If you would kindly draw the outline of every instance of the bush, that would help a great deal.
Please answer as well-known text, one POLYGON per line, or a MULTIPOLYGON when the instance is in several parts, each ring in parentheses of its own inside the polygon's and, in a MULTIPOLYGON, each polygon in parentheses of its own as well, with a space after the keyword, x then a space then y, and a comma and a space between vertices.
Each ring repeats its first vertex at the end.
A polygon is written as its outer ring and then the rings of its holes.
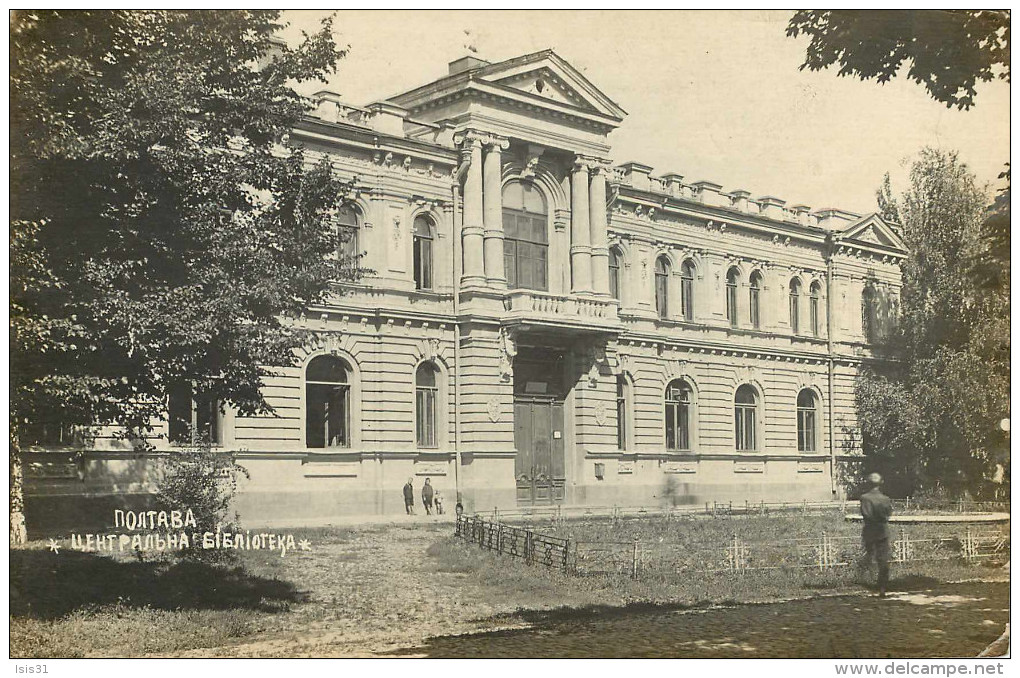
MULTIPOLYGON (((157 482, 157 501, 165 511, 176 510, 184 514, 190 510, 194 516, 197 528, 191 528, 197 533, 214 532, 220 529, 227 531, 236 531, 241 517, 235 512, 230 516, 230 504, 236 492, 239 474, 249 478, 248 470, 237 464, 232 455, 213 449, 209 443, 197 443, 170 451, 157 482)), ((220 551, 199 549, 193 546, 184 554, 194 557, 212 557, 220 551)))

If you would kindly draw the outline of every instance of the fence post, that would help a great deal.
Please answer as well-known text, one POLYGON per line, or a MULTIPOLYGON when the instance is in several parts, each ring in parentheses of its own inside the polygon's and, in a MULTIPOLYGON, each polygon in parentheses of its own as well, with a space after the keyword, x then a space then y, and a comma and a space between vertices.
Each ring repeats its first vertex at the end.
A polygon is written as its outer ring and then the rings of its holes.
POLYGON ((639 546, 639 542, 636 538, 633 545, 632 558, 632 562, 631 575, 632 579, 637 579, 638 573, 638 564, 639 546))
POLYGON ((900 530, 900 540, 901 562, 905 562, 908 560, 909 552, 909 547, 906 535, 905 528, 901 527, 900 530))
POLYGON ((973 560, 975 553, 974 541, 971 528, 968 524, 966 531, 964 546, 964 557, 969 563, 973 560))

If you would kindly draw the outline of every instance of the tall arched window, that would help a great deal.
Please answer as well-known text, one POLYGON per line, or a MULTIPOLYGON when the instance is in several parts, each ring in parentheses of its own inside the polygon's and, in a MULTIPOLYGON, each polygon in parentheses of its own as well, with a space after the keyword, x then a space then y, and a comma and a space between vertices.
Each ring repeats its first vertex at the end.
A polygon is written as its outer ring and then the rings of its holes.
POLYGON ((614 247, 609 249, 609 259, 608 263, 609 269, 609 290, 612 297, 618 300, 622 300, 621 293, 621 270, 622 254, 618 248, 614 247))
POLYGON ((691 419, 692 393, 691 389, 683 379, 675 379, 667 385, 665 396, 665 428, 666 446, 668 450, 679 451, 689 451, 691 438, 691 419))
POLYGON ((431 362, 424 362, 417 368, 415 377, 416 393, 416 443, 419 448, 433 448, 438 447, 438 412, 437 408, 438 396, 438 369, 431 362))
POLYGON ((359 209, 353 204, 346 204, 339 209, 336 216, 337 232, 339 242, 338 250, 341 257, 354 258, 360 254, 360 237, 361 217, 359 209))
POLYGON ((617 441, 619 450, 627 450, 630 445, 629 414, 630 406, 630 383, 625 375, 621 374, 617 376, 617 396, 616 400, 617 420, 617 441))
POLYGON ((413 254, 413 270, 416 289, 428 290, 433 288, 433 225, 428 217, 421 215, 414 219, 413 254))
POLYGON ((813 336, 820 336, 820 296, 821 288, 819 283, 816 281, 810 285, 809 311, 811 332, 813 336))
POLYGON ((684 319, 690 322, 694 320, 694 289, 693 289, 695 269, 693 262, 689 260, 685 260, 681 267, 681 299, 682 311, 684 319))
POLYGON ((762 284, 762 277, 760 272, 756 271, 751 274, 749 281, 749 301, 750 319, 752 326, 756 329, 760 329, 761 325, 760 300, 760 296, 762 284))
POLYGON ((863 290, 862 295, 861 313, 862 333, 866 342, 871 343, 875 341, 876 320, 875 297, 874 291, 870 284, 866 284, 863 290))
POLYGON ((798 451, 805 452, 811 452, 816 451, 817 403, 817 399, 812 390, 804 388, 798 395, 797 402, 797 417, 798 451))
POLYGON ((502 214, 504 230, 504 263, 509 289, 518 288, 540 290, 548 290, 548 217, 546 203, 541 193, 530 183, 515 181, 504 186, 502 197, 502 214))
POLYGON ((799 280, 795 278, 790 280, 789 287, 789 320, 792 334, 798 334, 800 329, 799 326, 799 302, 801 290, 801 284, 799 280))
POLYGON ((738 388, 735 395, 734 414, 735 447, 737 451, 752 451, 757 450, 758 397, 753 387, 746 384, 738 388))
POLYGON ((737 327, 738 323, 737 289, 739 276, 737 269, 732 268, 727 272, 726 281, 726 316, 729 323, 732 327, 737 327))
POLYGON ((669 314, 668 289, 668 283, 670 272, 670 265, 668 259, 663 255, 656 259, 654 272, 655 274, 655 297, 657 314, 661 318, 667 318, 669 314))
POLYGON ((306 369, 306 445, 311 448, 351 447, 350 425, 350 370, 344 361, 332 355, 321 355, 312 359, 306 369))

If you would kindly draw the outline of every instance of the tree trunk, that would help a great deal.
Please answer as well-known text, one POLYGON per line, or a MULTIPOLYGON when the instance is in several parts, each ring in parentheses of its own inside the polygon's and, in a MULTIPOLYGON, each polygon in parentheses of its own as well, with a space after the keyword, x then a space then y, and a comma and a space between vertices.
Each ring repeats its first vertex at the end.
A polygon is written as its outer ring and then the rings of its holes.
POLYGON ((10 477, 9 500, 10 522, 10 542, 11 546, 27 543, 27 532, 24 513, 23 475, 21 453, 17 434, 12 430, 10 440, 10 477))

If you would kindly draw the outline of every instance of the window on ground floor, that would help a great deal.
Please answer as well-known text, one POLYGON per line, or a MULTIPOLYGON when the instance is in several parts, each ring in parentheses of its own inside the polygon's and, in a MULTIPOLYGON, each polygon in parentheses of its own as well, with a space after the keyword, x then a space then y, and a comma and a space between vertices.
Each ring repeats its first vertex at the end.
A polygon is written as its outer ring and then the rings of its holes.
POLYGON ((342 359, 331 355, 323 355, 312 358, 306 369, 306 446, 312 448, 344 448, 351 446, 350 423, 350 369, 342 359))

